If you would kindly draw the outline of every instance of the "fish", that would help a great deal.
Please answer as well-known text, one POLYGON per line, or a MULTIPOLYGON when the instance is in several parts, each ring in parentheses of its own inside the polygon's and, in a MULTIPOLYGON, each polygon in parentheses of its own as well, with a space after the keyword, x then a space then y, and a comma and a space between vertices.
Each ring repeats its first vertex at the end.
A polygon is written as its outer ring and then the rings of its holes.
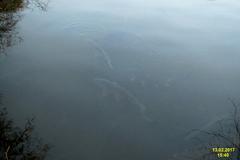
POLYGON ((147 108, 141 101, 128 90, 122 86, 118 83, 107 79, 101 78, 96 78, 95 77, 94 82, 102 87, 105 91, 107 87, 111 88, 115 88, 116 90, 120 91, 128 97, 131 101, 134 104, 138 107, 139 111, 141 114, 144 120, 146 120, 148 122, 153 122, 153 120, 146 114, 147 108))
POLYGON ((113 70, 114 68, 112 62, 112 61, 109 55, 104 49, 104 48, 99 45, 96 41, 89 39, 88 38, 88 42, 93 45, 93 46, 98 52, 99 50, 99 54, 100 52, 104 58, 104 60, 105 60, 107 65, 110 70, 113 70))

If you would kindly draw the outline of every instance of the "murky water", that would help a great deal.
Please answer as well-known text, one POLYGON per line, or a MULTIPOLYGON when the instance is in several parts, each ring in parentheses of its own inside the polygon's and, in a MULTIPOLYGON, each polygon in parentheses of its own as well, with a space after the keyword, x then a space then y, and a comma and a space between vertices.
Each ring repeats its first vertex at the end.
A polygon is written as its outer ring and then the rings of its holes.
POLYGON ((1 91, 4 95, 4 103, 9 109, 12 115, 19 123, 31 115, 36 115, 38 133, 47 141, 55 146, 51 152, 49 159, 64 160, 74 159, 93 160, 147 160, 168 159, 188 148, 189 142, 187 136, 189 130, 206 126, 218 117, 225 116, 231 107, 226 98, 233 97, 239 97, 240 93, 240 52, 240 19, 239 15, 240 2, 236 0, 217 0, 213 1, 201 0, 124 0, 120 1, 106 0, 101 1, 93 0, 51 0, 47 12, 27 10, 23 12, 22 20, 18 22, 16 29, 24 41, 7 49, 7 56, 1 56, 0 73, 1 91))

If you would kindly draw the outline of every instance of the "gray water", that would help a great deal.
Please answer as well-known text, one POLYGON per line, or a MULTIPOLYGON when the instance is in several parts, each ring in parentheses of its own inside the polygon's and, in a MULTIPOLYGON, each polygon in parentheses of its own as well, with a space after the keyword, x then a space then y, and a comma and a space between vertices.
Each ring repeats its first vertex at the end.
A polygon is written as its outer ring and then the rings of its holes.
POLYGON ((148 160, 171 159, 188 148, 190 142, 187 134, 191 129, 202 128, 212 123, 219 117, 223 117, 229 112, 231 105, 226 98, 238 98, 240 94, 240 52, 240 2, 236 0, 217 0, 213 1, 203 0, 124 0, 120 1, 106 0, 51 0, 47 12, 28 10, 23 11, 22 18, 18 23, 16 29, 23 40, 18 44, 6 49, 7 56, 1 56, 0 73, 1 91, 4 95, 4 103, 16 121, 22 124, 27 117, 33 115, 37 116, 36 125, 38 134, 46 141, 54 145, 48 159, 65 160, 75 159, 88 160, 148 160))

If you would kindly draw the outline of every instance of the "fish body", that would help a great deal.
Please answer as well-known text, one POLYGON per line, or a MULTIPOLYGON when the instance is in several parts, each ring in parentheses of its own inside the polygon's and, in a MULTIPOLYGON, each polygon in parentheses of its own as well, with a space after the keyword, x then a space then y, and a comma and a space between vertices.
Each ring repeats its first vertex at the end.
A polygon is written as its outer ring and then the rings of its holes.
POLYGON ((119 91, 120 91, 126 95, 138 108, 142 116, 146 121, 150 122, 154 121, 148 116, 147 116, 146 112, 147 108, 143 103, 139 101, 137 97, 136 97, 128 90, 120 85, 116 82, 106 79, 100 78, 96 78, 94 79, 95 83, 96 83, 102 87, 106 92, 106 90, 109 86, 109 88, 114 88, 119 91))

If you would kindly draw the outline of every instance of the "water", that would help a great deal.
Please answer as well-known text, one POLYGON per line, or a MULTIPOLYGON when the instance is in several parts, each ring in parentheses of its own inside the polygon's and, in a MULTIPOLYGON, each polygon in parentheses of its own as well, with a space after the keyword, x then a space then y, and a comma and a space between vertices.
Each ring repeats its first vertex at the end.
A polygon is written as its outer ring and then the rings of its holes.
POLYGON ((6 49, 7 56, 1 56, 0 73, 1 91, 4 95, 4 102, 17 122, 22 123, 25 118, 35 114, 37 118, 37 131, 45 140, 55 146, 51 151, 49 159, 65 160, 69 159, 98 160, 123 160, 170 159, 184 150, 189 148, 188 132, 192 129, 203 128, 214 122, 219 117, 224 117, 232 107, 227 98, 232 97, 238 98, 240 94, 240 70, 239 57, 240 25, 239 16, 240 2, 233 0, 217 0, 213 1, 201 0, 163 0, 159 1, 129 0, 116 1, 108 0, 99 1, 95 0, 57 0, 51 0, 47 12, 26 10, 22 14, 22 19, 17 24, 16 30, 23 41, 6 49))

